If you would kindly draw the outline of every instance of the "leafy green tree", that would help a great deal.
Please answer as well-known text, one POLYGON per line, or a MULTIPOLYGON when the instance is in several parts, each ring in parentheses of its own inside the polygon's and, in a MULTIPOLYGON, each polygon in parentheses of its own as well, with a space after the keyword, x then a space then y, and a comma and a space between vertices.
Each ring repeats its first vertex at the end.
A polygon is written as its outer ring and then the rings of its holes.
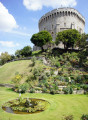
POLYGON ((19 58, 21 55, 21 50, 17 50, 16 49, 15 56, 19 58))
POLYGON ((21 51, 21 55, 26 57, 31 55, 32 53, 32 48, 29 46, 25 46, 21 51))
POLYGON ((42 52, 44 50, 43 47, 43 45, 47 45, 46 44, 51 42, 52 41, 52 37, 50 33, 47 31, 42 31, 38 33, 32 35, 31 40, 32 43, 36 46, 38 46, 42 48, 42 52))
POLYGON ((16 57, 20 58, 18 57, 22 56, 25 56, 26 57, 31 55, 32 53, 32 48, 29 46, 25 46, 23 49, 19 50, 18 49, 15 53, 16 57))
POLYGON ((77 41, 81 39, 81 35, 80 34, 77 30, 73 29, 68 29, 70 30, 65 30, 61 32, 58 33, 56 38, 56 42, 57 46, 61 41, 64 45, 64 48, 67 49, 70 47, 72 47, 72 49, 73 49, 77 42, 77 41))
POLYGON ((85 47, 87 44, 88 34, 85 34, 85 33, 81 35, 81 40, 80 38, 77 42, 77 45, 79 48, 80 49, 86 48, 85 47))
POLYGON ((11 60, 11 56, 7 53, 9 52, 4 52, 6 53, 1 53, 0 57, 1 63, 2 65, 11 60))

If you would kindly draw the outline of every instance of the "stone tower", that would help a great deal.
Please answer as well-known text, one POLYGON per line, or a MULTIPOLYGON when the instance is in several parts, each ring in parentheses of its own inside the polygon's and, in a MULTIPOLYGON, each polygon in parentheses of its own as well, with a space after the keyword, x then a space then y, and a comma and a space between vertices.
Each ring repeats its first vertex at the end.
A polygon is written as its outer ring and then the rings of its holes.
POLYGON ((81 34, 84 33, 85 22, 85 18, 76 10, 73 8, 65 7, 67 8, 61 8, 55 9, 47 13, 40 18, 39 22, 38 26, 39 24, 39 31, 46 30, 52 35, 53 41, 54 41, 58 32, 69 29, 74 29, 78 30, 81 34))

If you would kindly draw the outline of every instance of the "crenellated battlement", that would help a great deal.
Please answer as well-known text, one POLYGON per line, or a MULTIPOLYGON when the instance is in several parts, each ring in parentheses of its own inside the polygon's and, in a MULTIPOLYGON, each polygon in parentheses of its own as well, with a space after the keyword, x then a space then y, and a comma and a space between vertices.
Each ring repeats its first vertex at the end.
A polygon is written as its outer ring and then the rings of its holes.
POLYGON ((48 20, 56 17, 60 17, 69 16, 76 17, 85 24, 85 19, 78 11, 73 8, 67 8, 69 7, 65 8, 61 8, 55 9, 47 13, 40 18, 39 23, 40 24, 42 22, 44 22, 48 20))

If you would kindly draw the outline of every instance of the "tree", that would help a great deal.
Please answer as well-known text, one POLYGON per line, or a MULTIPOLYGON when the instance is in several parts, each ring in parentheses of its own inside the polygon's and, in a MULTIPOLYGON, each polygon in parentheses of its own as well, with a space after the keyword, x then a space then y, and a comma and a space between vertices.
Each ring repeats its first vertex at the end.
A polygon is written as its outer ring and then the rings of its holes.
POLYGON ((87 44, 88 34, 85 34, 85 33, 81 35, 81 40, 80 38, 77 42, 77 45, 79 48, 80 49, 86 48, 85 47, 87 44))
POLYGON ((19 50, 16 51, 15 54, 18 58, 21 56, 25 56, 26 57, 31 55, 32 53, 32 48, 29 46, 25 46, 23 49, 19 50))
POLYGON ((31 55, 32 53, 32 48, 29 46, 25 46, 21 51, 21 55, 26 57, 31 55))
POLYGON ((16 50, 15 54, 17 58, 18 56, 18 59, 21 55, 21 50, 16 50))
POLYGON ((1 53, 0 57, 1 61, 1 63, 2 65, 11 60, 11 56, 7 53, 9 52, 4 52, 6 53, 1 53))
POLYGON ((67 49, 70 47, 72 47, 72 49, 73 49, 77 41, 81 39, 81 35, 80 34, 77 30, 73 29, 68 29, 70 30, 65 30, 61 32, 58 33, 56 39, 56 41, 55 41, 57 45, 61 42, 64 44, 64 48, 67 49))
POLYGON ((38 46, 42 48, 42 52, 44 50, 43 47, 43 45, 45 45, 50 42, 52 41, 52 37, 50 33, 47 31, 42 31, 38 33, 32 35, 31 40, 32 43, 36 46, 38 46))

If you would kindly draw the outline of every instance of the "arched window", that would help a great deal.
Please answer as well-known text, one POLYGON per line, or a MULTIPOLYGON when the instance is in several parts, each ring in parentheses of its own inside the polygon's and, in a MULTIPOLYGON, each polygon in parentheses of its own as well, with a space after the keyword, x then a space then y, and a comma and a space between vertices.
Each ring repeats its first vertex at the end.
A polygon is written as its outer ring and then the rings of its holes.
POLYGON ((70 11, 68 11, 68 16, 70 16, 70 11))
POLYGON ((55 18, 56 17, 56 13, 54 13, 55 18))
POLYGON ((64 27, 66 27, 66 23, 64 23, 64 27))
POLYGON ((67 16, 67 11, 65 11, 65 15, 67 16))
POLYGON ((71 16, 73 16, 73 13, 71 11, 71 16))
POLYGON ((62 14, 64 16, 65 15, 64 12, 64 10, 62 14))
POLYGON ((60 11, 60 16, 62 16, 62 13, 60 11))

